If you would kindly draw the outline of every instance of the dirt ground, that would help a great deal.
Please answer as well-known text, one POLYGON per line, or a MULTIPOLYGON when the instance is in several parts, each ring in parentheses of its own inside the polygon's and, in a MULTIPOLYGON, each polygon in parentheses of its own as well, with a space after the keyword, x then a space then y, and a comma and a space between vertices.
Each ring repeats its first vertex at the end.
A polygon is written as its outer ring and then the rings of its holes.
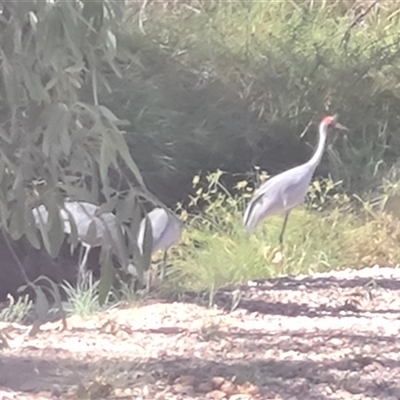
POLYGON ((68 319, 66 329, 61 330, 61 322, 45 324, 36 336, 29 336, 29 327, 16 324, 0 324, 0 330, 7 339, 8 347, 0 350, 0 399, 152 399, 228 399, 232 400, 269 399, 295 400, 356 399, 400 400, 400 269, 374 267, 356 271, 352 270, 292 278, 286 277, 260 282, 250 282, 241 288, 242 297, 236 310, 230 312, 232 292, 226 290, 217 295, 215 308, 206 308, 190 297, 180 302, 162 302, 153 300, 132 308, 113 309, 85 320, 75 317, 68 319))

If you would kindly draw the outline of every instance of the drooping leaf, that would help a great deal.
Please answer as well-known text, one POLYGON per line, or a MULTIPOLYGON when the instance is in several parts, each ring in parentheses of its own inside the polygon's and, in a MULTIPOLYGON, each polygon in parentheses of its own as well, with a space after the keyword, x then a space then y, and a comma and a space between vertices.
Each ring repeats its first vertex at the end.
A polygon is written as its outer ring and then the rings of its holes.
MULTIPOLYGON (((43 145, 42 149, 46 157, 50 157, 50 152, 55 150, 52 145, 56 142, 59 137, 68 136, 67 124, 68 122, 68 110, 65 104, 59 104, 50 107, 50 119, 47 125, 47 127, 43 134, 43 145)), ((66 144, 66 147, 70 146, 70 144, 66 144)), ((69 150, 64 153, 69 154, 69 150)), ((63 140, 66 141, 65 137, 63 140)))
POLYGON ((119 120, 115 114, 108 108, 102 105, 98 105, 100 106, 98 107, 101 113, 108 121, 112 123, 116 123, 119 120))
POLYGON ((117 214, 118 220, 123 223, 127 223, 134 220, 136 221, 134 224, 138 232, 141 216, 141 212, 140 207, 138 203, 137 194, 134 190, 130 190, 129 192, 118 205, 117 214))
POLYGON ((21 210, 17 208, 12 212, 11 217, 11 219, 9 229, 10 236, 11 236, 13 240, 18 240, 23 236, 24 232, 24 210, 21 210))
POLYGON ((63 329, 66 329, 66 315, 62 302, 62 300, 59 286, 52 280, 45 276, 41 276, 35 281, 41 280, 46 281, 46 282, 50 287, 49 291, 51 294, 55 302, 55 304, 61 314, 61 316, 63 323, 63 329))
POLYGON ((34 310, 36 319, 29 333, 30 336, 35 336, 40 329, 40 325, 44 323, 47 316, 50 308, 49 303, 44 292, 43 292, 42 288, 34 284, 28 285, 35 291, 36 299, 35 297, 34 310))
POLYGON ((106 134, 103 135, 103 140, 101 144, 100 157, 100 174, 103 184, 108 184, 108 170, 111 165, 116 159, 116 151, 114 143, 112 143, 111 138, 106 134))
POLYGON ((32 212, 29 207, 25 207, 25 229, 24 227, 26 237, 32 246, 36 249, 40 249, 41 247, 41 243, 38 236, 38 232, 36 226, 35 221, 33 217, 32 212))
POLYGON ((101 274, 99 286, 99 300, 100 304, 104 304, 106 300, 110 290, 113 284, 115 273, 113 264, 110 255, 109 251, 105 251, 103 256, 101 258, 101 274))
POLYGON ((50 254, 52 257, 56 257, 58 254, 64 241, 64 224, 60 216, 58 209, 50 212, 50 218, 52 218, 51 228, 50 226, 49 234, 50 254))
POLYGON ((117 40, 115 35, 109 28, 107 31, 107 45, 108 49, 110 52, 111 59, 114 59, 115 55, 116 57, 117 47, 117 40))
POLYGON ((129 168, 130 168, 139 184, 144 186, 144 182, 138 167, 132 158, 129 151, 127 144, 122 135, 120 131, 114 130, 110 130, 112 140, 114 141, 116 148, 118 152, 129 168))
POLYGON ((136 270, 139 277, 143 277, 144 272, 148 270, 150 266, 152 250, 153 240, 152 227, 150 221, 146 215, 145 219, 144 230, 142 225, 140 228, 139 233, 134 243, 131 244, 134 250, 133 259, 136 270))
POLYGON ((26 206, 25 201, 25 195, 23 187, 22 181, 18 184, 16 179, 15 183, 17 184, 14 189, 16 196, 16 200, 15 206, 11 215, 11 219, 9 227, 9 232, 13 240, 17 240, 21 238, 24 234, 25 228, 25 210, 26 206))
POLYGON ((152 250, 153 244, 153 236, 152 227, 149 219, 146 215, 146 225, 143 244, 143 267, 146 272, 149 269, 151 261, 152 250))
POLYGON ((48 244, 49 248, 48 249, 49 254, 53 257, 57 256, 59 252, 65 237, 64 232, 64 223, 61 217, 60 211, 60 207, 62 203, 57 194, 52 195, 44 199, 44 204, 48 212, 48 219, 46 228, 48 244))
POLYGON ((17 76, 13 73, 12 68, 7 59, 4 53, 0 51, 2 62, 3 81, 6 89, 7 101, 11 106, 15 106, 17 104, 18 94, 18 85, 17 76))

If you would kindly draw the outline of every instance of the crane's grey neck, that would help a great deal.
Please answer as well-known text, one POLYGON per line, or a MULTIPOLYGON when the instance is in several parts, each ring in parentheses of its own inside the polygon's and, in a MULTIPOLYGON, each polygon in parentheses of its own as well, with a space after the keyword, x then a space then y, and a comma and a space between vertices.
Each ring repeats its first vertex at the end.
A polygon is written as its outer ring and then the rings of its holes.
POLYGON ((319 127, 319 132, 318 143, 315 151, 313 155, 309 161, 307 163, 308 165, 314 169, 315 169, 320 162, 324 152, 327 134, 327 126, 325 123, 321 123, 319 127))

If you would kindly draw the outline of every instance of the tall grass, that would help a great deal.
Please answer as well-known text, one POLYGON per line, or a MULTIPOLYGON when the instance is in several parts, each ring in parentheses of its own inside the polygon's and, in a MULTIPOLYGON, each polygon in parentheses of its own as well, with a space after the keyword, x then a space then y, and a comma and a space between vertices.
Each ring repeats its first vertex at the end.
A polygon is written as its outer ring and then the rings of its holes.
POLYGON ((181 217, 186 220, 187 227, 181 245, 175 251, 173 258, 176 279, 171 282, 175 290, 183 289, 216 291, 220 287, 253 279, 261 279, 286 274, 310 273, 350 267, 358 268, 379 263, 383 265, 396 265, 400 259, 400 250, 397 243, 400 238, 400 230, 397 226, 395 218, 375 207, 374 216, 365 204, 356 203, 340 192, 340 188, 330 180, 315 181, 311 187, 304 205, 292 211, 288 222, 283 248, 279 246, 278 238, 283 222, 283 216, 270 217, 261 224, 253 235, 249 235, 244 229, 242 221, 243 209, 251 194, 252 182, 239 181, 237 194, 230 194, 220 182, 222 173, 218 171, 202 178, 196 177, 194 181, 194 195, 187 209, 178 207, 181 217))

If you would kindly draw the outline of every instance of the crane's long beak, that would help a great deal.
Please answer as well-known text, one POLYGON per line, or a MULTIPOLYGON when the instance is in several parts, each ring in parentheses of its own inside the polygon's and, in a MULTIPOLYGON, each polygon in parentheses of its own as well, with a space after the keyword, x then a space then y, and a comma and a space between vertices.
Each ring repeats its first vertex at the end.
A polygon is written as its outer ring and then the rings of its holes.
POLYGON ((349 129, 341 124, 337 122, 335 124, 335 128, 342 130, 349 131, 349 129))

